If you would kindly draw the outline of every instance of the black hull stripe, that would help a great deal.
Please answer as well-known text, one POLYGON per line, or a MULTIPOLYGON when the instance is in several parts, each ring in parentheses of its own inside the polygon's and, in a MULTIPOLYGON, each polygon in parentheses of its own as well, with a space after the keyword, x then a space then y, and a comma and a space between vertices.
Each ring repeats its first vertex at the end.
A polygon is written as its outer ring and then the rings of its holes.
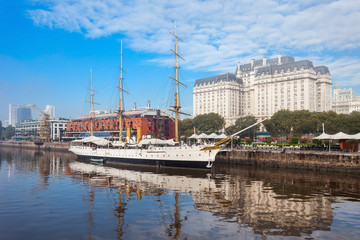
POLYGON ((176 160, 159 160, 145 159, 141 159, 113 158, 106 158, 90 156, 79 156, 79 158, 90 159, 103 159, 105 163, 106 162, 116 162, 130 164, 152 165, 159 166, 173 167, 194 168, 203 168, 210 169, 206 167, 208 165, 208 161, 196 161, 176 160))

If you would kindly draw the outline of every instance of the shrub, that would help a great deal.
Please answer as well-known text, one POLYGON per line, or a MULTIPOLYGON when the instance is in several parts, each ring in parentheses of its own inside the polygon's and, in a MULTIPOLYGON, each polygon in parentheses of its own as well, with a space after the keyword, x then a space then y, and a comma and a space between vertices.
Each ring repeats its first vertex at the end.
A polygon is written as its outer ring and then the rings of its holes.
POLYGON ((298 144, 299 140, 299 138, 297 137, 293 137, 290 142, 290 144, 298 144))

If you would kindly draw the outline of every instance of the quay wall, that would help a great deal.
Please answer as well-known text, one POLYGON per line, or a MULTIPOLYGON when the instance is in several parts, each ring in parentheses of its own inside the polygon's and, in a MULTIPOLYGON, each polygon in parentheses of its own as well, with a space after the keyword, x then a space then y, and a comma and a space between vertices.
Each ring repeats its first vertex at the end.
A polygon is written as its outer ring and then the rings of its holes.
POLYGON ((346 172, 360 173, 360 154, 354 153, 332 152, 289 151, 289 152, 258 150, 233 150, 231 151, 220 151, 216 157, 216 164, 239 165, 262 166, 268 166, 280 168, 306 169, 317 170, 324 170, 346 172))
POLYGON ((43 145, 39 146, 35 145, 33 142, 17 141, 0 141, 0 147, 12 147, 16 148, 33 149, 45 150, 64 151, 68 151, 69 147, 70 147, 70 143, 66 142, 52 142, 44 143, 43 145))

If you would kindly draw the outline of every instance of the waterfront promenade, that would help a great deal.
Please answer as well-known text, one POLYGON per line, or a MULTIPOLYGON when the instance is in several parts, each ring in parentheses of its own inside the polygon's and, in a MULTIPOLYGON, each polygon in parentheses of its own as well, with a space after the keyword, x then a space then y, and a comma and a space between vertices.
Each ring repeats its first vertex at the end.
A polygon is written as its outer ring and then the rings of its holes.
POLYGON ((289 147, 282 148, 276 147, 256 147, 254 148, 249 146, 240 148, 226 149, 218 154, 216 158, 216 164, 239 165, 264 166, 280 168, 306 169, 313 170, 322 170, 342 172, 349 172, 360 173, 360 154, 357 152, 345 152, 336 150, 335 152, 327 149, 324 151, 314 150, 307 150, 299 148, 289 147))
POLYGON ((61 151, 68 151, 70 144, 69 142, 52 142, 44 143, 43 145, 39 146, 35 145, 33 142, 19 141, 0 141, 0 147, 12 147, 28 149, 48 150, 61 151))

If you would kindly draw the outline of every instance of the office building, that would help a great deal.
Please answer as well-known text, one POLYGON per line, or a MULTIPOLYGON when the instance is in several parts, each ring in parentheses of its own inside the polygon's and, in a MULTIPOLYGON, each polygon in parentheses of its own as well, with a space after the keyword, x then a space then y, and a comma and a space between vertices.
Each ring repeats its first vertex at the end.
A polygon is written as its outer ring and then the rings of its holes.
POLYGON ((238 118, 252 115, 259 119, 270 117, 276 112, 283 109, 292 110, 308 110, 312 112, 319 112, 331 110, 331 91, 332 79, 328 68, 324 66, 314 66, 312 62, 307 60, 297 61, 292 57, 286 56, 282 56, 279 54, 277 58, 271 59, 251 60, 251 63, 247 63, 242 65, 239 62, 234 73, 223 73, 216 76, 201 79, 197 79, 193 91, 193 114, 195 118, 198 114, 217 113, 224 117, 227 126, 233 125, 238 118))
POLYGON ((31 120, 32 119, 31 114, 31 108, 24 106, 26 105, 21 105, 9 104, 9 124, 15 127, 18 124, 27 120, 31 120))
MULTIPOLYGON (((36 139, 40 136, 40 129, 41 121, 39 120, 27 120, 29 121, 24 121, 18 124, 17 125, 15 129, 15 139, 20 140, 30 141, 34 141, 36 139)), ((51 119, 49 120, 50 126, 50 137, 51 141, 60 141, 65 135, 67 125, 70 121, 67 119, 60 118, 58 119, 51 119)))

